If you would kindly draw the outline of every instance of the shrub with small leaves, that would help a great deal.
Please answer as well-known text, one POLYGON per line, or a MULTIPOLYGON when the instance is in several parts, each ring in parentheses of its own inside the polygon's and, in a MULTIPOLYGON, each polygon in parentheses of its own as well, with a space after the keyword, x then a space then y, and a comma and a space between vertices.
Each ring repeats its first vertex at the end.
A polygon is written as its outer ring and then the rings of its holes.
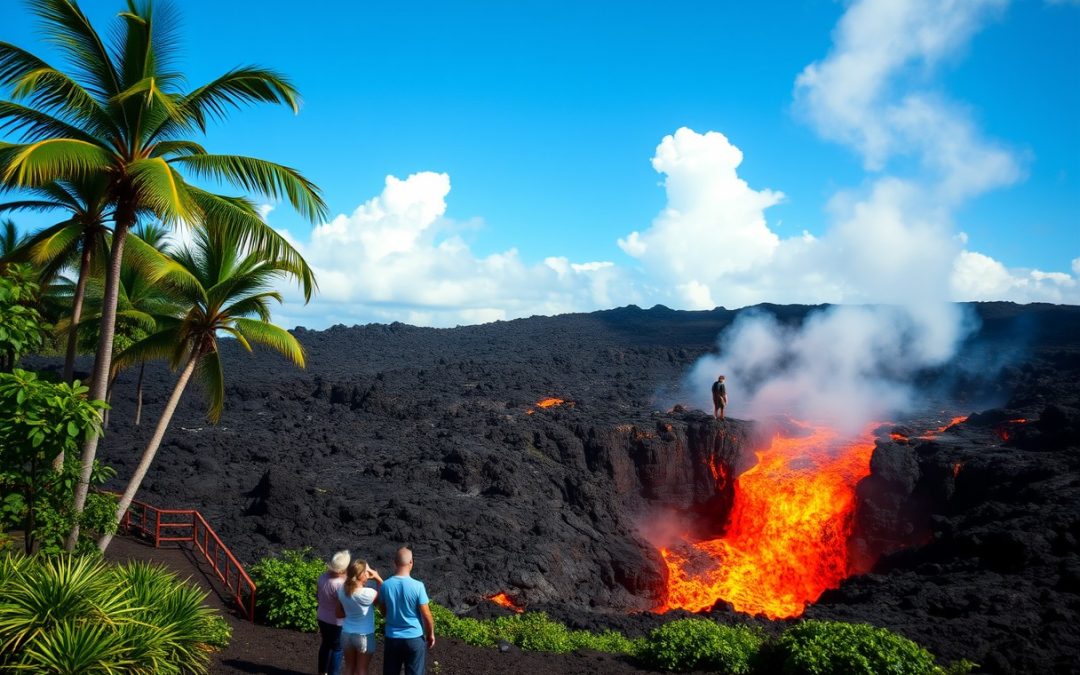
POLYGON ((751 672, 753 662, 765 639, 759 631, 741 626, 725 626, 709 620, 695 618, 672 621, 652 631, 637 656, 646 664, 657 669, 680 672, 701 669, 740 675, 751 672))
POLYGON ((224 649, 231 642, 232 636, 232 628, 228 621, 219 615, 211 615, 204 621, 200 630, 203 636, 203 642, 209 647, 217 651, 224 649))
POLYGON ((258 590, 256 596, 256 608, 268 625, 284 628, 292 628, 307 632, 314 632, 318 630, 316 593, 318 577, 327 570, 325 562, 314 556, 310 548, 295 550, 283 550, 279 556, 262 558, 249 570, 258 590))
POLYGON ((933 655, 911 640, 887 630, 864 624, 809 620, 788 629, 777 642, 772 662, 787 675, 941 675, 944 671, 935 664, 933 655))

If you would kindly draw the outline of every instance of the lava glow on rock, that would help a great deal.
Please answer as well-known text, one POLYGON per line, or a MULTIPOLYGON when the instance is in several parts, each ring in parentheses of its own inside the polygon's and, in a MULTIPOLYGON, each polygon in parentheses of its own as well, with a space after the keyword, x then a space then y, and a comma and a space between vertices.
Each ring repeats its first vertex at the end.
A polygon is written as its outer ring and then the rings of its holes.
POLYGON ((869 428, 856 440, 844 439, 832 428, 803 426, 804 434, 794 437, 777 435, 768 447, 757 452, 757 464, 735 478, 733 505, 725 535, 717 539, 685 543, 659 550, 668 569, 667 599, 659 611, 681 608, 693 611, 708 609, 719 599, 729 601, 737 611, 776 619, 800 616, 807 605, 854 572, 849 561, 848 542, 853 522, 856 483, 868 474, 875 440, 869 428))
POLYGON ((517 613, 522 613, 525 609, 517 605, 504 591, 486 598, 496 604, 511 610, 517 613))

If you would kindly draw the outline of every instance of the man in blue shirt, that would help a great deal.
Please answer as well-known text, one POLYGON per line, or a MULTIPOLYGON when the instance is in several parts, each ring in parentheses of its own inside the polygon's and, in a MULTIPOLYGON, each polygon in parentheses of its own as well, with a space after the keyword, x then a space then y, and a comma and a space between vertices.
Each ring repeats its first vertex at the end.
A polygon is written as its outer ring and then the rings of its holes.
POLYGON ((402 546, 395 555, 395 575, 384 581, 379 593, 379 601, 385 617, 385 638, 383 675, 400 675, 402 666, 406 667, 406 675, 423 675, 426 671, 426 652, 435 645, 434 622, 425 585, 421 582, 412 578, 413 557, 412 550, 402 546))

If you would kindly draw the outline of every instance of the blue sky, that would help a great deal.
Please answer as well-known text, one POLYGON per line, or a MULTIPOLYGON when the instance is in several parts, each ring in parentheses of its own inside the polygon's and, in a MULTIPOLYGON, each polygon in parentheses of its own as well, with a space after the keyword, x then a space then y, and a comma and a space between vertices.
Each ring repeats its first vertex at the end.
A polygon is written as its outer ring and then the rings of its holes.
MULTIPOLYGON (((939 280, 922 298, 1080 301, 1080 5, 1068 2, 975 0, 958 9, 920 0, 634 3, 316 3, 190 0, 179 4, 185 29, 183 63, 193 85, 237 64, 273 66, 293 78, 306 100, 299 116, 274 108, 251 109, 212 129, 205 145, 213 151, 255 154, 298 168, 322 187, 332 212, 344 217, 319 234, 282 205, 269 212, 269 223, 290 233, 320 271, 324 294, 306 309, 289 300, 283 320, 312 326, 390 320, 449 325, 534 314, 597 309, 632 302, 690 308, 772 301, 892 301, 892 290, 914 274, 939 280), (686 127, 663 174, 650 163, 663 139, 686 127), (875 264, 844 267, 851 255, 870 258, 882 250, 901 259, 881 277, 875 264), (742 163, 712 162, 729 148, 741 150, 742 163), (387 175, 402 180, 397 198, 383 191, 387 175), (872 232, 878 223, 892 220, 904 231, 872 232), (920 246, 948 249, 949 255, 921 255, 920 246), (797 81, 812 63, 825 75, 797 81), (879 88, 871 101, 863 95, 868 82, 879 88), (914 34, 927 42, 907 53, 914 34), (874 40, 897 43, 881 53, 874 40)), ((27 12, 5 2, 0 38, 48 54, 27 12)), ((80 4, 102 28, 120 6, 116 0, 86 0, 80 4)))

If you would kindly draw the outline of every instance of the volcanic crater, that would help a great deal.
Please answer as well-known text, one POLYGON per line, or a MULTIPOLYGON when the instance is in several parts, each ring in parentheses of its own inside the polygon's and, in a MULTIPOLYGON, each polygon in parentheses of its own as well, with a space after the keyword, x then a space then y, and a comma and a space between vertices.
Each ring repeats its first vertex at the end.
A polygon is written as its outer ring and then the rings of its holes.
MULTIPOLYGON (((198 507, 246 564, 286 548, 312 546, 320 555, 344 547, 386 568, 396 547, 409 542, 417 554, 417 573, 438 602, 475 615, 538 608, 581 628, 615 627, 635 635, 691 609, 776 630, 796 616, 867 622, 899 631, 947 659, 970 658, 988 672, 1075 672, 1080 650, 1080 307, 983 303, 968 306, 980 324, 948 366, 917 375, 926 407, 916 414, 868 429, 854 441, 834 441, 854 451, 798 461, 787 469, 821 477, 824 464, 850 457, 834 470, 845 489, 813 487, 830 524, 814 543, 830 553, 788 547, 742 561, 745 547, 788 536, 800 527, 769 510, 792 503, 791 492, 771 484, 750 501, 752 477, 766 473, 770 448, 823 433, 797 421, 717 419, 680 403, 701 398, 683 389, 684 376, 697 359, 716 350, 716 339, 738 312, 628 308, 447 329, 420 328, 399 324, 294 331, 308 353, 308 369, 296 370, 269 353, 248 354, 229 341, 222 347, 227 383, 226 409, 219 426, 208 425, 198 395, 183 401, 139 498, 165 507, 198 507), (800 591, 774 607, 746 600, 782 577, 781 595, 798 586, 800 591), (716 582, 695 596, 686 584, 691 576, 716 582), (755 513, 761 530, 746 530, 755 513)), ((144 425, 133 427, 134 373, 120 375, 101 457, 127 480, 169 391, 173 377, 157 363, 146 370, 144 425)), ((754 308, 794 326, 820 307, 766 306, 754 308)), ((733 391, 730 411, 738 416, 740 392, 733 391)))

